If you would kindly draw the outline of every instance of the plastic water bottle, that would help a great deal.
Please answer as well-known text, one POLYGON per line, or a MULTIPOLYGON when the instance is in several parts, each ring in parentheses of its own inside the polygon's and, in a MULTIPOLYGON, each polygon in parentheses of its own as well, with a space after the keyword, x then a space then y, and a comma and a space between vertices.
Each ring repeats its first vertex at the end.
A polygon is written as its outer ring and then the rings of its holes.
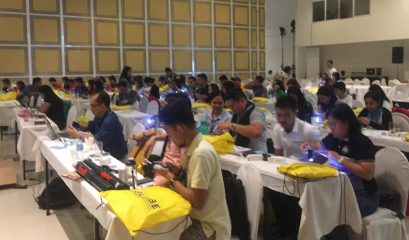
POLYGON ((202 120, 198 129, 198 132, 201 133, 203 134, 201 135, 209 135, 209 130, 207 126, 207 124, 205 120, 202 120))
POLYGON ((250 99, 249 92, 250 91, 246 91, 246 96, 248 101, 250 99))
POLYGON ((76 91, 76 98, 79 98, 79 93, 80 92, 76 91))
POLYGON ((88 94, 87 98, 88 98, 89 101, 90 99, 91 98, 89 94, 88 94))
POLYGON ((81 161, 81 163, 84 159, 84 153, 83 149, 84 151, 83 143, 81 139, 79 139, 76 146, 77 148, 77 157, 78 161, 81 161))
POLYGON ((58 89, 58 95, 61 95, 60 89, 58 89))

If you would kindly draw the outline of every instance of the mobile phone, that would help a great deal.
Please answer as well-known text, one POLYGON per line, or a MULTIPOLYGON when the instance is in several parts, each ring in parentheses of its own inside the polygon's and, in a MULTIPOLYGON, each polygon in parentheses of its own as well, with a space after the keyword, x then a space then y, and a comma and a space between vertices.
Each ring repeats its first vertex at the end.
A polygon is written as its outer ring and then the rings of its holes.
POLYGON ((75 129, 79 130, 80 128, 80 124, 79 123, 74 121, 72 125, 75 129))
MULTIPOLYGON (((155 167, 158 168, 164 168, 162 166, 158 164, 154 164, 155 167)), ((169 167, 166 167, 167 170, 170 170, 169 167)))

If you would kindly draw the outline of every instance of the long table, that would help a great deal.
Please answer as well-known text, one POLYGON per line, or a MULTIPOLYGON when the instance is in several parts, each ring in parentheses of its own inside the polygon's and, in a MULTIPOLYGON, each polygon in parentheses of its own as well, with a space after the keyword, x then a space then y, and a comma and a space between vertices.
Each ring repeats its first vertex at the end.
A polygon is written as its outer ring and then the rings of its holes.
MULTIPOLYGON (((284 191, 284 194, 300 198, 299 204, 302 209, 302 213, 299 231, 298 235, 298 239, 319 239, 333 230, 337 226, 345 222, 357 233, 361 232, 362 221, 354 191, 348 177, 345 175, 320 180, 294 183, 294 181, 287 179, 277 171, 278 164, 269 163, 264 161, 249 161, 243 157, 229 154, 219 156, 221 168, 236 174, 242 165, 251 163, 260 171, 263 186, 278 192, 283 192, 284 181, 289 191, 284 191), (341 223, 338 221, 341 213, 341 223), (344 215, 344 209, 346 213, 346 219, 344 215), (345 203, 343 199, 345 196, 345 203)), ((287 158, 287 164, 299 162, 287 158)), ((265 209, 267 200, 264 197, 265 209)))
POLYGON ((13 108, 15 108, 18 106, 15 104, 19 104, 18 101, 14 100, 11 100, 7 101, 0 101, 0 126, 14 127, 13 114, 13 108))
POLYGON ((136 110, 126 110, 122 111, 114 111, 117 115, 120 122, 122 123, 123 127, 123 132, 125 139, 128 139, 134 126, 140 123, 145 126, 145 123, 146 125, 148 119, 152 118, 152 116, 148 114, 140 112, 136 110))

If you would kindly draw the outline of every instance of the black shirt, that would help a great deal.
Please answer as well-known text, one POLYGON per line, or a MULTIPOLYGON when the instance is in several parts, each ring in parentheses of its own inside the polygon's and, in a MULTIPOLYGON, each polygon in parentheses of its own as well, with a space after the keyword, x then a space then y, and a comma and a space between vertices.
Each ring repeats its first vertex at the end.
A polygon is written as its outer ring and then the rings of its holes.
POLYGON ((151 87, 150 94, 150 96, 154 96, 155 97, 159 100, 160 96, 159 91, 159 87, 155 84, 154 83, 151 87))
POLYGON ((54 122, 59 121, 57 122, 65 123, 66 121, 66 119, 64 113, 64 105, 63 101, 57 96, 56 95, 52 96, 46 96, 46 99, 45 97, 44 102, 46 102, 50 104, 51 105, 47 111, 46 114, 46 116, 52 120, 54 122))
MULTIPOLYGON (((347 140, 340 140, 336 138, 331 134, 324 138, 321 143, 324 148, 325 149, 336 152, 340 155, 349 158, 355 159, 357 163, 362 162, 375 162, 375 157, 376 149, 371 140, 360 132, 358 132, 347 140)), ((341 166, 336 167, 341 171, 347 173, 356 194, 365 196, 375 194, 378 190, 376 182, 374 178, 370 180, 366 180, 359 177, 355 175, 348 170, 341 166)))
POLYGON ((305 102, 303 105, 298 107, 298 111, 297 116, 300 120, 302 120, 311 124, 311 118, 314 117, 314 110, 312 106, 309 102, 305 102))
MULTIPOLYGON (((197 90, 195 91, 198 93, 202 95, 210 96, 209 95, 208 91, 209 85, 204 86, 206 87, 201 87, 197 90)), ((208 103, 209 98, 207 98, 205 102, 208 103)))
MULTIPOLYGON (((380 120, 380 123, 376 123, 376 122, 371 120, 370 122, 370 126, 374 129, 379 130, 389 130, 389 122, 393 122, 392 116, 391 112, 387 109, 386 108, 382 108, 382 116, 380 120)), ((362 110, 358 117, 367 117, 369 113, 369 112, 366 108, 362 110)))

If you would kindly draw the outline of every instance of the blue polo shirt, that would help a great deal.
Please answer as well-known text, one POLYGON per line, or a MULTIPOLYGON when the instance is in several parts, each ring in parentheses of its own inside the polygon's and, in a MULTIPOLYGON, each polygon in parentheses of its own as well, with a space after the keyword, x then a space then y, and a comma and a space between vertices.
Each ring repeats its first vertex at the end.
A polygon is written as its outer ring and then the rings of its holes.
POLYGON ((112 156, 119 160, 123 159, 127 153, 127 148, 123 133, 123 127, 116 114, 109 109, 105 114, 104 114, 102 118, 96 117, 88 124, 89 130, 97 141, 103 141, 103 148, 105 152, 109 152, 112 156))

